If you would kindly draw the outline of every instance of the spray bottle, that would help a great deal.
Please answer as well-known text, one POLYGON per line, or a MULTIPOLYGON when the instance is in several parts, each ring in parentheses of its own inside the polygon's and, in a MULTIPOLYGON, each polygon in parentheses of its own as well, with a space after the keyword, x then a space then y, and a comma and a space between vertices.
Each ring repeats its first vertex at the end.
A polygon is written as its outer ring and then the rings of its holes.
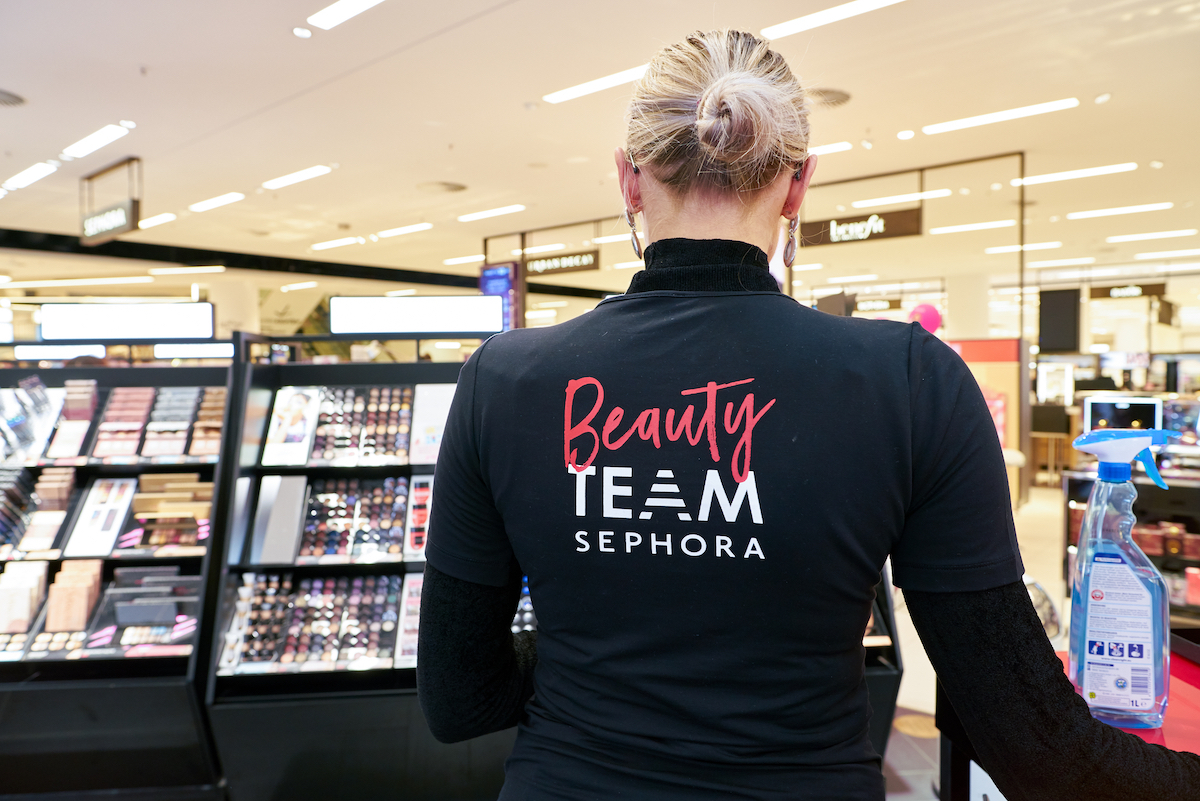
POLYGON ((1169 675, 1169 599, 1163 577, 1130 536, 1135 519, 1131 508, 1138 494, 1131 479, 1131 461, 1138 459, 1156 485, 1167 490, 1149 447, 1165 444, 1172 433, 1161 430, 1114 429, 1092 431, 1075 439, 1074 448, 1100 457, 1099 473, 1089 497, 1072 578, 1072 606, 1069 659, 1069 677, 1098 720, 1123 728, 1160 728, 1168 701, 1169 675))

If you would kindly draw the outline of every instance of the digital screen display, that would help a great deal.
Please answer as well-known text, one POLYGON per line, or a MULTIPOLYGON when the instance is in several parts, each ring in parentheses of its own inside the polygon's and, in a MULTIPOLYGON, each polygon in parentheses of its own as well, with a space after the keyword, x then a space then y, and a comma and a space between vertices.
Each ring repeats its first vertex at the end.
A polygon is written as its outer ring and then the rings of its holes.
POLYGON ((1084 404, 1084 426, 1086 430, 1109 429, 1153 429, 1162 427, 1163 414, 1162 400, 1154 398, 1126 397, 1087 397, 1084 404))

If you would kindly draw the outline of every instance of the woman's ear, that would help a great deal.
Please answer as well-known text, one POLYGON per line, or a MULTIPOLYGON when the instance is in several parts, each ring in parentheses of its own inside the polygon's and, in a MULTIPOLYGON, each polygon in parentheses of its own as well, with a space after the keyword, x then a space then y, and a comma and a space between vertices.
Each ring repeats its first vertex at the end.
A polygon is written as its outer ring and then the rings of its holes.
POLYGON ((623 200, 626 208, 635 213, 640 212, 642 208, 642 202, 639 172, 632 164, 623 148, 618 147, 614 153, 623 200))
POLYGON ((791 182, 782 212, 782 216, 789 218, 796 216, 805 196, 817 165, 817 155, 809 155, 791 182))

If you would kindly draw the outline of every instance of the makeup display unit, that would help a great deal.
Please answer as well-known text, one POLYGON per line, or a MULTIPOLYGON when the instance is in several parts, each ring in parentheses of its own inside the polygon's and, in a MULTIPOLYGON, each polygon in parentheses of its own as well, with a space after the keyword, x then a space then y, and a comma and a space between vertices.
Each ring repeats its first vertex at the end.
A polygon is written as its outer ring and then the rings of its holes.
POLYGON ((227 548, 220 572, 220 597, 207 698, 209 721, 232 800, 370 797, 386 785, 406 799, 495 798, 514 734, 510 731, 455 745, 439 744, 429 732, 416 699, 416 650, 425 536, 437 449, 461 363, 243 364, 239 378, 239 413, 230 424, 237 454, 222 491, 229 495, 227 548))
POLYGON ((33 370, 14 368, 0 370, 4 465, 0 470, 0 771, 3 793, 122 791, 144 798, 220 798, 220 774, 202 710, 211 621, 205 613, 210 557, 222 550, 223 500, 215 489, 222 484, 222 449, 232 387, 231 367, 68 367, 33 370))

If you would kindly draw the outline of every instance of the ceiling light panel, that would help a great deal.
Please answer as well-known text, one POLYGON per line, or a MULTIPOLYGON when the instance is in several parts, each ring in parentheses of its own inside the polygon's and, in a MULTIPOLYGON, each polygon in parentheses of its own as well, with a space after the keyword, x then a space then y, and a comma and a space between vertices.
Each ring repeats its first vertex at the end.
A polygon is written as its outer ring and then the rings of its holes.
POLYGON ((3 285, 5 289, 48 288, 57 287, 86 286, 119 285, 152 283, 155 279, 151 276, 131 276, 128 277, 90 278, 68 279, 53 279, 26 281, 18 281, 8 282, 3 285))
POLYGON ((1183 237, 1196 235, 1199 229, 1184 229, 1180 230, 1145 233, 1141 234, 1119 235, 1111 236, 1106 238, 1106 243, 1118 243, 1151 240, 1183 237))
POLYGON ((849 141, 845 141, 827 145, 811 147, 807 150, 810 155, 824 155, 833 153, 842 152, 852 149, 853 145, 849 141))
POLYGON ((930 228, 929 233, 934 235, 985 230, 1012 227, 1016 226, 1016 220, 1003 220, 930 228))
POLYGON ((823 265, 822 263, 808 263, 810 264, 793 265, 791 269, 794 272, 822 270, 823 265))
POLYGON ((226 268, 222 265, 200 265, 196 266, 189 266, 158 268, 149 268, 148 273, 153 276, 204 274, 224 273, 226 268))
POLYGON ((176 215, 172 213, 165 213, 153 216, 140 221, 138 225, 140 229, 148 229, 166 223, 171 222, 177 219, 176 215))
POLYGON ((901 204, 925 199, 940 198, 950 196, 953 192, 949 189, 940 189, 871 199, 851 202, 854 208, 868 208, 877 206, 901 204))
POLYGON ((636 67, 545 95, 542 99, 547 103, 556 104, 614 87, 635 81, 642 77, 648 68, 648 63, 636 67))
POLYGON ((311 249, 315 251, 319 251, 356 244, 364 244, 366 240, 361 237, 346 237, 318 243, 312 245, 311 249))
POLYGON ((468 222, 520 212, 526 209, 525 205, 517 204, 463 215, 456 218, 460 222, 468 222))
POLYGON ((315 288, 320 284, 316 281, 307 281, 305 282, 300 282, 284 285, 280 287, 280 291, 285 293, 293 291, 315 288))
POLYGON ((930 135, 953 131, 1032 116, 1078 107, 1079 103, 1078 98, 1068 98, 1061 100, 1028 106, 935 124, 922 127, 923 133, 930 135))
POLYGON ((451 258, 443 261, 443 264, 449 266, 467 264, 477 262, 481 262, 485 260, 485 256, 481 254, 475 255, 451 258))
POLYGON ((329 30, 379 4, 384 0, 339 0, 306 18, 307 23, 323 30, 329 30))
POLYGON ((330 167, 322 165, 317 165, 312 167, 273 179, 263 182, 262 187, 266 189, 273 190, 288 186, 297 183, 328 174, 333 171, 330 167))
POLYGON ((853 0, 853 1, 816 12, 782 23, 761 29, 762 37, 773 40, 809 30, 902 2, 904 0, 853 0))
POLYGON ((414 233, 429 230, 433 227, 430 223, 419 223, 411 225, 395 228, 377 232, 377 236, 381 238, 385 238, 414 233))
POLYGON ((1084 219, 1111 216, 1171 209, 1175 205, 1170 202, 1148 204, 1068 213, 1066 216, 1068 220, 1084 219))
POLYGON ((1034 251, 1061 248, 1063 242, 1054 241, 1056 242, 1033 243, 1025 244, 1024 246, 1016 245, 994 247, 986 248, 985 253, 990 255, 1008 253, 1014 253, 1022 251, 1034 251))
MULTIPOLYGON (((621 233, 623 234, 609 235, 591 238, 592 244, 603 244, 619 242, 630 242, 630 233, 621 233)), ((639 231, 637 235, 641 239, 645 238, 645 233, 639 231)))
POLYGON ((243 200, 246 195, 236 192, 232 192, 193 204, 188 207, 190 211, 198 213, 203 212, 236 202, 243 200))
POLYGON ((1124 163, 1092 168, 1073 170, 1027 177, 1023 179, 1019 178, 1011 179, 1010 184, 1015 187, 1023 185, 1027 186, 1088 177, 1092 177, 1134 171, 1138 166, 1135 162, 1124 163))
POLYGON ((84 157, 128 134, 129 129, 120 125, 109 124, 69 146, 62 151, 63 155, 75 159, 84 157))
MULTIPOLYGON (((566 245, 561 243, 556 244, 551 244, 536 246, 529 246, 524 249, 524 254, 533 254, 558 251, 566 249, 566 245)), ((510 253, 514 256, 518 256, 522 255, 521 249, 513 249, 510 253)))
POLYGON ((22 171, 3 182, 0 186, 7 190, 22 189, 51 174, 57 170, 57 166, 48 162, 40 162, 22 171))
POLYGON ((854 275, 828 279, 828 283, 852 283, 873 281, 878 280, 878 275, 872 274, 868 274, 866 275, 854 275))
POLYGON ((1135 259, 1140 260, 1165 259, 1187 257, 1200 256, 1200 249, 1188 249, 1180 250, 1140 253, 1135 255, 1135 259))
POLYGON ((1082 257, 1078 258, 1073 258, 1053 260, 1033 261, 1027 263, 1027 266, 1033 268, 1042 268, 1085 265, 1093 264, 1097 260, 1093 257, 1082 257))

